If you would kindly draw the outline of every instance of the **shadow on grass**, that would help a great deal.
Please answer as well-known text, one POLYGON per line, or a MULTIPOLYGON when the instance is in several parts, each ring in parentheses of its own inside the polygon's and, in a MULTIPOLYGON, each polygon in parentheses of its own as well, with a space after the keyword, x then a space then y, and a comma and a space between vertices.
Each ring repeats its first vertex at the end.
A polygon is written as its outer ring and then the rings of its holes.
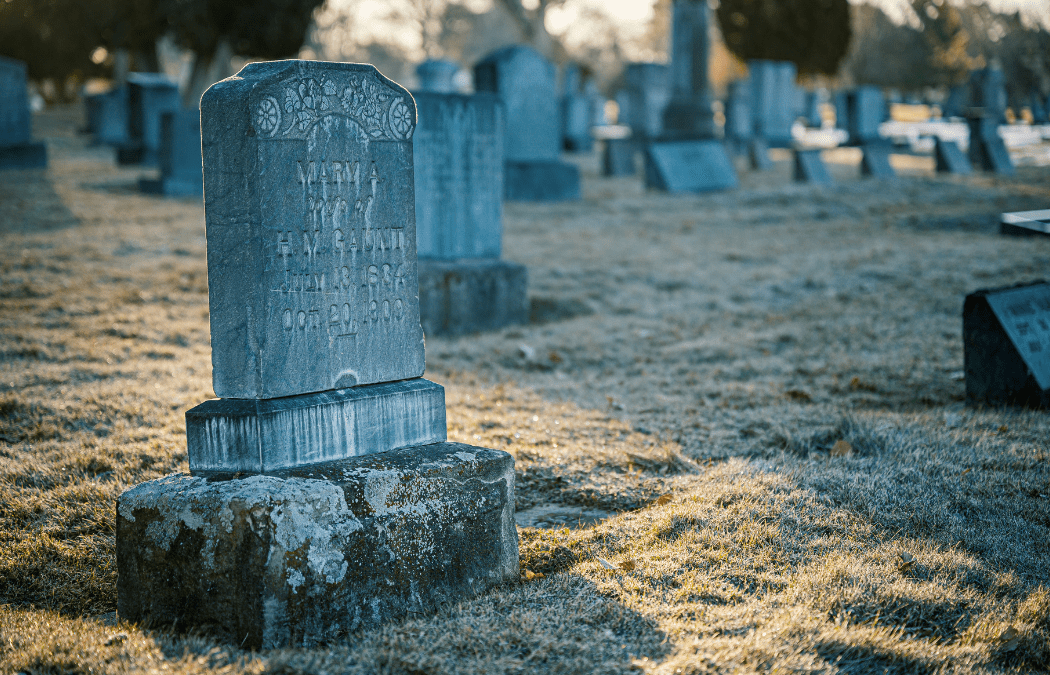
POLYGON ((0 179, 0 234, 28 234, 51 231, 77 226, 80 222, 65 205, 55 190, 47 169, 34 169, 32 170, 4 170, 0 179))
POLYGON ((856 675, 871 673, 873 675, 925 675, 936 671, 936 667, 924 661, 881 647, 871 645, 852 643, 836 640, 818 641, 815 646, 815 651, 831 665, 838 672, 856 675))

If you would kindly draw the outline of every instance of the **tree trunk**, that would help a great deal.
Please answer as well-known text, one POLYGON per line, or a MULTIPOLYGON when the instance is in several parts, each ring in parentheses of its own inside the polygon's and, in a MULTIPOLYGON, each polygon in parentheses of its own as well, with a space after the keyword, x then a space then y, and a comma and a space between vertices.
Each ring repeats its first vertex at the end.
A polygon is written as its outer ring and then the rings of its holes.
POLYGON ((231 75, 231 62, 233 55, 232 50, 227 41, 223 40, 219 44, 214 54, 195 54, 191 73, 182 97, 183 106, 187 108, 199 108, 201 98, 206 90, 213 84, 231 75))

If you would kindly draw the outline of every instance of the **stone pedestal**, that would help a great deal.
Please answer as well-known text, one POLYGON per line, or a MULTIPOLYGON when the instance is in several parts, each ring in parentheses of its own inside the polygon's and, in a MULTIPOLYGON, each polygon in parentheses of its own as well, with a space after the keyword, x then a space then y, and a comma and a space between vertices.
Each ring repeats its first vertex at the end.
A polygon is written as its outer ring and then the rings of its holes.
POLYGON ((306 646, 339 639, 347 633, 422 614, 517 578, 519 571, 513 495, 513 459, 508 453, 453 443, 440 443, 359 457, 323 465, 237 479, 206 478, 177 474, 133 487, 119 497, 117 507, 118 612, 122 619, 179 630, 197 630, 249 649, 306 646))
POLYGON ((972 166, 966 156, 961 150, 955 141, 947 141, 936 137, 935 142, 935 164, 937 173, 964 174, 972 174, 972 166))
POLYGON ((864 145, 862 149, 861 176, 879 178, 896 178, 896 173, 890 162, 890 148, 888 144, 882 143, 864 145))
POLYGON ((834 182, 830 175, 818 149, 797 149, 794 154, 794 164, 793 179, 797 182, 825 185, 830 185, 834 182))
POLYGON ((992 117, 970 117, 968 121, 970 133, 968 155, 971 165, 983 171, 1008 176, 1014 175, 1015 170, 1004 142, 998 132, 998 123, 992 117))
POLYGON ((434 260, 420 259, 418 264, 419 276, 419 297, 421 321, 425 335, 459 335, 498 329, 509 325, 522 324, 528 322, 527 271, 523 265, 496 259, 434 260))

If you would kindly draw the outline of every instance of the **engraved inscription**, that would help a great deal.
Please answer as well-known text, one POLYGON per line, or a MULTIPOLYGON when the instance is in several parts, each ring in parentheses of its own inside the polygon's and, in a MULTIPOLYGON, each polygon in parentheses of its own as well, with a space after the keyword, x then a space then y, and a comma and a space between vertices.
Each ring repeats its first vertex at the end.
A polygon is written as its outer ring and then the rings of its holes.
POLYGON ((1050 285, 1041 284, 1002 291, 988 296, 988 302, 997 315, 1005 330, 1042 387, 1050 389, 1050 285))

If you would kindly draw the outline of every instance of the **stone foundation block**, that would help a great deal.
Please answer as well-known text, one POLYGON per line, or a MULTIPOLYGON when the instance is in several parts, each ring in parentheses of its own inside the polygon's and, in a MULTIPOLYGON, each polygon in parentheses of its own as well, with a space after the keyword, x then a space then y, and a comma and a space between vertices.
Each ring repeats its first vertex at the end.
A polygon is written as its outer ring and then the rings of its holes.
POLYGON ((527 269, 522 265, 497 259, 467 259, 452 261, 420 259, 418 263, 419 276, 421 324, 426 335, 458 335, 498 329, 510 325, 523 324, 528 322, 527 269))
POLYGON ((573 201, 581 198, 581 182, 579 169, 575 165, 555 160, 537 160, 533 161, 506 161, 504 172, 504 196, 507 201, 541 202, 573 201))
POLYGON ((268 473, 290 467, 327 462, 365 454, 444 441, 447 437, 444 392, 443 386, 421 378, 271 399, 212 399, 186 412, 187 443, 190 469, 194 475, 212 472, 268 473))
POLYGON ((518 543, 514 519, 514 458, 504 452, 454 443, 436 443, 248 478, 204 477, 176 474, 130 488, 117 499, 118 614, 122 619, 183 630, 196 629, 245 648, 308 646, 338 639, 349 632, 428 613, 519 577, 518 543))

